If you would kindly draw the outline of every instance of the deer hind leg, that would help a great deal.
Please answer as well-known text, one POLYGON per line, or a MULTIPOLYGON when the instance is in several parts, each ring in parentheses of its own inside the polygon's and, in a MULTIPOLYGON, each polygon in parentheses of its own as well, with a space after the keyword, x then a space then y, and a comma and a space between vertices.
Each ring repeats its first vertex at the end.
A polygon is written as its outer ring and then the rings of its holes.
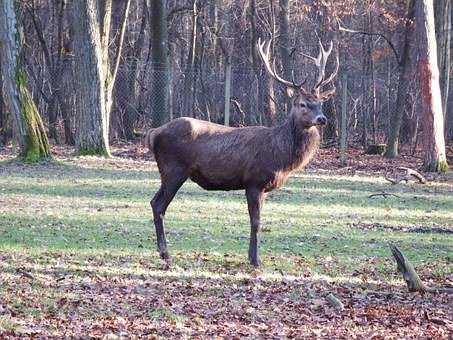
POLYGON ((260 227, 260 213, 263 202, 265 197, 265 193, 261 190, 256 188, 246 188, 246 194, 250 219, 251 230, 250 237, 249 251, 248 256, 250 264, 256 267, 260 267, 260 261, 258 253, 258 234, 260 227))
POLYGON ((179 189, 188 177, 186 176, 178 176, 168 180, 162 179, 162 183, 160 188, 153 198, 150 203, 152 208, 154 218, 154 222, 156 233, 158 250, 161 258, 168 261, 170 260, 170 256, 167 249, 167 244, 165 235, 163 219, 168 206, 171 202, 179 189))

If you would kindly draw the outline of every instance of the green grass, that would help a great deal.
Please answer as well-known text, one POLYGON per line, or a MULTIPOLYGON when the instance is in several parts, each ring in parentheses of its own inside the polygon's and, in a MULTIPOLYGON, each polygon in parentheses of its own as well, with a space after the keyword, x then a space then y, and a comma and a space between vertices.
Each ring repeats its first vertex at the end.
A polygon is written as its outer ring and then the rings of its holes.
MULTIPOLYGON (((70 334, 63 332, 61 327, 48 324, 46 320, 67 318, 76 313, 78 323, 96 332, 94 320, 106 322, 124 314, 158 326, 163 321, 177 333, 155 333, 163 336, 189 334, 196 309, 176 308, 167 295, 185 301, 198 291, 195 302, 210 312, 213 301, 228 301, 230 305, 217 313, 231 313, 247 304, 242 294, 248 294, 248 284, 255 274, 247 262, 249 220, 244 192, 206 192, 189 180, 181 189, 165 215, 167 238, 174 263, 173 270, 164 271, 156 250, 154 229, 149 201, 160 185, 159 176, 153 163, 118 159, 81 157, 34 165, 26 165, 11 161, 0 163, 0 298, 0 333, 5 330, 22 334, 33 334, 23 324, 40 324, 50 337, 79 333, 75 327, 70 334), (1 315, 5 305, 14 316, 1 315)), ((302 297, 311 300, 304 287, 296 285, 286 292, 287 283, 302 278, 342 282, 402 285, 387 245, 394 242, 414 264, 424 280, 445 284, 453 271, 453 233, 419 233, 410 231, 418 227, 440 227, 453 230, 453 182, 433 182, 427 185, 405 184, 392 186, 379 176, 341 176, 312 172, 295 174, 283 188, 270 194, 262 210, 261 257, 264 265, 259 274, 263 281, 256 287, 264 294, 288 301, 302 297), (368 198, 370 194, 383 191, 390 192, 400 196, 368 198), (273 283, 280 285, 275 294, 273 283)), ((262 307, 261 322, 271 322, 274 310, 282 303, 277 301, 276 305, 268 304, 262 307)), ((256 315, 245 310, 244 317, 256 322, 256 315)), ((115 324, 121 328, 126 321, 122 319, 115 324)), ((196 314, 196 321, 204 315, 196 314)))
MULTIPOLYGON (((342 270, 350 272, 356 269, 350 264, 361 258, 389 258, 387 243, 396 242, 415 263, 422 261, 437 261, 438 269, 449 270, 453 249, 453 234, 439 234, 390 231, 384 227, 444 226, 453 227, 453 191, 451 183, 434 183, 427 186, 413 185, 390 186, 383 178, 355 177, 297 173, 282 190, 271 193, 265 203, 262 215, 261 251, 265 268, 282 269, 291 273, 301 271, 293 258, 301 258, 316 268, 320 258, 329 256, 337 259, 342 270), (369 194, 384 191, 397 193, 400 197, 384 197, 368 198, 369 194), (376 226, 367 231, 359 226, 376 226)), ((3 162, 0 180, 0 247, 1 251, 35 253, 51 251, 83 255, 94 254, 128 254, 156 258, 154 230, 149 202, 159 185, 159 176, 154 168, 119 168, 101 162, 99 166, 79 164, 74 161, 66 163, 50 163, 38 166, 30 166, 3 162)), ((249 221, 243 192, 206 192, 189 180, 181 189, 166 213, 166 228, 171 253, 189 255, 175 258, 178 265, 190 265, 192 261, 190 254, 204 252, 215 265, 220 265, 227 253, 245 264, 248 243, 249 221)))

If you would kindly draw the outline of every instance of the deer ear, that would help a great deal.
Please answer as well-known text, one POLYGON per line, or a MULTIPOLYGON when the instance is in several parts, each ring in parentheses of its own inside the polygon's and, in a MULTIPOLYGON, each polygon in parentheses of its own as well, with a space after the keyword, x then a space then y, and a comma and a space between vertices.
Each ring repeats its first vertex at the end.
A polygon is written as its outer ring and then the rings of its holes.
POLYGON ((295 93, 295 89, 291 87, 287 87, 286 90, 287 95, 290 99, 291 98, 293 97, 295 93))

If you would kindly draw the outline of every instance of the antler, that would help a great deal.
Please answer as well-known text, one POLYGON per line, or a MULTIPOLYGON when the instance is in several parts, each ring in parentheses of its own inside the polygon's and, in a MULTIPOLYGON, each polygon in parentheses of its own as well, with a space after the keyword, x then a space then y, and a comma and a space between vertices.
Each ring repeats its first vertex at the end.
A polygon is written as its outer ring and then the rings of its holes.
POLYGON ((302 53, 301 54, 306 57, 313 61, 318 69, 318 75, 317 80, 312 92, 319 95, 321 88, 331 82, 334 78, 338 72, 339 68, 339 59, 337 54, 336 61, 336 66, 334 72, 325 80, 325 69, 328 58, 332 52, 333 46, 333 42, 331 41, 327 50, 324 47, 320 39, 319 44, 320 48, 318 56, 315 58, 309 55, 302 53))
POLYGON ((270 49, 272 38, 268 42, 264 41, 262 43, 260 37, 258 40, 258 48, 259 54, 269 74, 275 79, 282 84, 296 89, 300 89, 303 84, 296 84, 293 79, 293 83, 284 79, 278 75, 275 69, 275 59, 271 67, 270 54, 270 49))

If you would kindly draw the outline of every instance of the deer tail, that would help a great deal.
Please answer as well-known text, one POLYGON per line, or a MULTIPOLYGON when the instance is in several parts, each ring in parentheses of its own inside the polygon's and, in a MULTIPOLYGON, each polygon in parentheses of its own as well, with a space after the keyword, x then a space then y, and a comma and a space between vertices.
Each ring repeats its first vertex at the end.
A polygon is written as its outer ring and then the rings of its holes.
POLYGON ((158 128, 153 128, 147 131, 147 132, 145 135, 143 142, 144 146, 148 148, 149 152, 149 153, 154 154, 154 140, 157 135, 161 132, 162 128, 160 127, 158 128))

